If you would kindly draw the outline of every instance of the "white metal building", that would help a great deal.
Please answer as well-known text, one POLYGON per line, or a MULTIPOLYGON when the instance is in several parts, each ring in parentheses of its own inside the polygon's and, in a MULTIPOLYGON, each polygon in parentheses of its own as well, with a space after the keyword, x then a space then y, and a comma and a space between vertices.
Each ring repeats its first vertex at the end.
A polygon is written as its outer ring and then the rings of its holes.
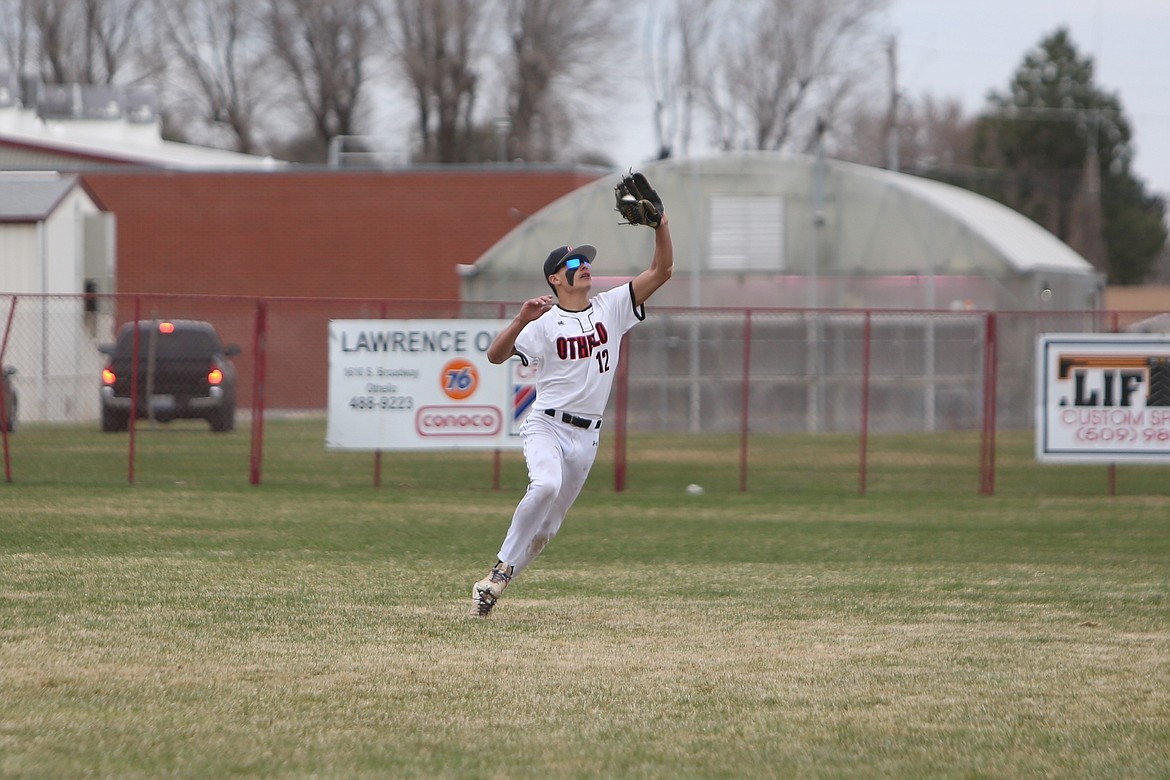
POLYGON ((81 412, 97 413, 97 396, 93 386, 101 366, 95 340, 110 328, 82 295, 113 274, 113 220, 91 196, 77 176, 42 172, 0 173, 0 334, 11 324, 4 352, 4 365, 17 368, 15 383, 21 399, 20 415, 23 421, 59 421, 75 419, 81 412))
POLYGON ((0 73, 0 170, 43 169, 70 170, 126 164, 180 170, 249 169, 273 169, 285 165, 270 158, 163 140, 153 92, 145 88, 126 88, 104 85, 22 83, 13 73, 0 73))
POLYGON ((76 175, 64 175, 53 172, 0 172, 0 255, 5 259, 0 265, 0 293, 77 294, 85 292, 85 278, 106 279, 113 273, 112 260, 113 233, 111 217, 102 210, 76 175))
MULTIPOLYGON (((989 199, 939 182, 859 165, 774 153, 747 152, 649 163, 642 169, 665 201, 675 247, 675 278, 655 294, 651 307, 657 314, 636 332, 632 358, 641 370, 630 374, 630 425, 652 430, 733 431, 742 425, 744 382, 749 373, 752 431, 855 431, 860 424, 862 365, 871 362, 868 419, 872 430, 899 431, 978 428, 982 417, 982 380, 986 375, 983 312, 1025 311, 1080 312, 1099 309, 1104 281, 1084 258, 1027 218, 989 199), (872 338, 872 361, 865 361, 862 343, 872 338)), ((463 300, 513 302, 548 293, 540 271, 548 250, 563 244, 594 244, 599 250, 593 267, 594 287, 606 290, 645 269, 654 250, 651 230, 621 225, 613 204, 616 173, 578 189, 531 216, 471 265, 460 267, 463 300)), ((1034 341, 1033 333, 1000 331, 999 343, 1026 350, 1034 341)), ((1000 360, 1015 366, 1004 348, 1000 360)))
MULTIPOLYGON (((676 278, 654 298, 657 305, 807 308, 1008 309, 1080 310, 1099 307, 1104 281, 1084 258, 1031 220, 985 197, 939 182, 860 165, 771 152, 740 152, 702 158, 673 159, 648 164, 642 168, 665 202, 676 250, 676 278)), ((561 244, 593 243, 599 250, 594 272, 596 283, 628 278, 646 267, 653 244, 649 230, 620 225, 612 197, 618 173, 578 189, 531 216, 472 265, 461 267, 463 300, 520 300, 545 291, 539 268, 548 251, 561 244)))

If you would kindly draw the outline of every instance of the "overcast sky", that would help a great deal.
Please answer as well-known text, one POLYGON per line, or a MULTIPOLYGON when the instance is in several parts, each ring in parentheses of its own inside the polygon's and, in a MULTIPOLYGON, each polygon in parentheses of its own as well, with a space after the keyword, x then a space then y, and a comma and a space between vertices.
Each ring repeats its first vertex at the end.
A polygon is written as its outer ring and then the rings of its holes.
MULTIPOLYGON (((1004 92, 1026 53, 1059 27, 1066 26, 1080 54, 1094 58, 1096 84, 1099 89, 1117 94, 1134 133, 1134 171, 1149 189, 1170 199, 1170 0, 894 0, 879 22, 898 41, 899 81, 903 94, 911 101, 926 94, 959 99, 970 117, 982 109, 989 90, 1004 92)), ((655 146, 648 118, 644 126, 630 129, 613 155, 619 166, 653 158, 655 146)))
POLYGON ((988 90, 1004 92, 1027 51, 1060 26, 1066 26, 1079 52, 1094 58, 1096 87, 1117 94, 1132 127, 1135 147, 1134 172, 1153 190, 1170 197, 1170 0, 893 0, 886 19, 899 43, 899 81, 909 98, 925 93, 959 98, 972 116, 983 107, 988 90))

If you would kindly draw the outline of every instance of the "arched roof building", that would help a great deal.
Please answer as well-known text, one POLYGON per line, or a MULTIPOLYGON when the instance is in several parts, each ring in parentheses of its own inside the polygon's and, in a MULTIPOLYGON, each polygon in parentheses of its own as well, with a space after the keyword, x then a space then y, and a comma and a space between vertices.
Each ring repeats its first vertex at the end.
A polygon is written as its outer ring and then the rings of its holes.
MULTIPOLYGON (((676 279, 655 296, 655 305, 814 308, 1077 310, 1098 308, 1104 281, 1084 258, 1031 220, 985 197, 934 180, 843 162, 769 152, 743 152, 649 163, 642 169, 662 197, 670 216, 676 254, 676 279)), ((585 185, 530 216, 471 265, 460 267, 464 301, 514 301, 545 292, 540 266, 551 247, 591 242, 599 249, 594 275, 600 286, 636 275, 648 262, 653 244, 649 230, 621 225, 613 204, 613 188, 619 177, 616 173, 585 185)))

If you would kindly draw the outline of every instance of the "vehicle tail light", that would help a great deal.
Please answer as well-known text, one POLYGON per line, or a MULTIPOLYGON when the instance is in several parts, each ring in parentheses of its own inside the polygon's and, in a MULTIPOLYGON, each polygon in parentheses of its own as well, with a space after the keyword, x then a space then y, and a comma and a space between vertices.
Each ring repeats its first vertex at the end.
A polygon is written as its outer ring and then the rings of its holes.
POLYGON ((218 385, 222 383, 223 379, 223 373, 221 369, 217 367, 213 367, 208 373, 207 378, 210 385, 218 385))
POLYGON ((169 334, 174 333, 175 327, 173 323, 168 321, 164 321, 159 323, 159 332, 163 334, 169 334))
POLYGON ((108 367, 102 370, 102 380, 105 385, 113 385, 117 379, 116 375, 111 368, 108 367))

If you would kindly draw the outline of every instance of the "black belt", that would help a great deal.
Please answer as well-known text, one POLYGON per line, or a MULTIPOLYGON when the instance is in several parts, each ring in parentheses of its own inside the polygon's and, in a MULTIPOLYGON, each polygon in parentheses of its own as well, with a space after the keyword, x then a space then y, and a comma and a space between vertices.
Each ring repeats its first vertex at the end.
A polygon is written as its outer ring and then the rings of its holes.
MULTIPOLYGON (((574 415, 567 412, 559 412, 559 419, 563 422, 583 429, 600 428, 602 421, 599 419, 595 420, 574 415)), ((550 417, 558 418, 558 413, 552 409, 547 409, 543 412, 550 417)))

